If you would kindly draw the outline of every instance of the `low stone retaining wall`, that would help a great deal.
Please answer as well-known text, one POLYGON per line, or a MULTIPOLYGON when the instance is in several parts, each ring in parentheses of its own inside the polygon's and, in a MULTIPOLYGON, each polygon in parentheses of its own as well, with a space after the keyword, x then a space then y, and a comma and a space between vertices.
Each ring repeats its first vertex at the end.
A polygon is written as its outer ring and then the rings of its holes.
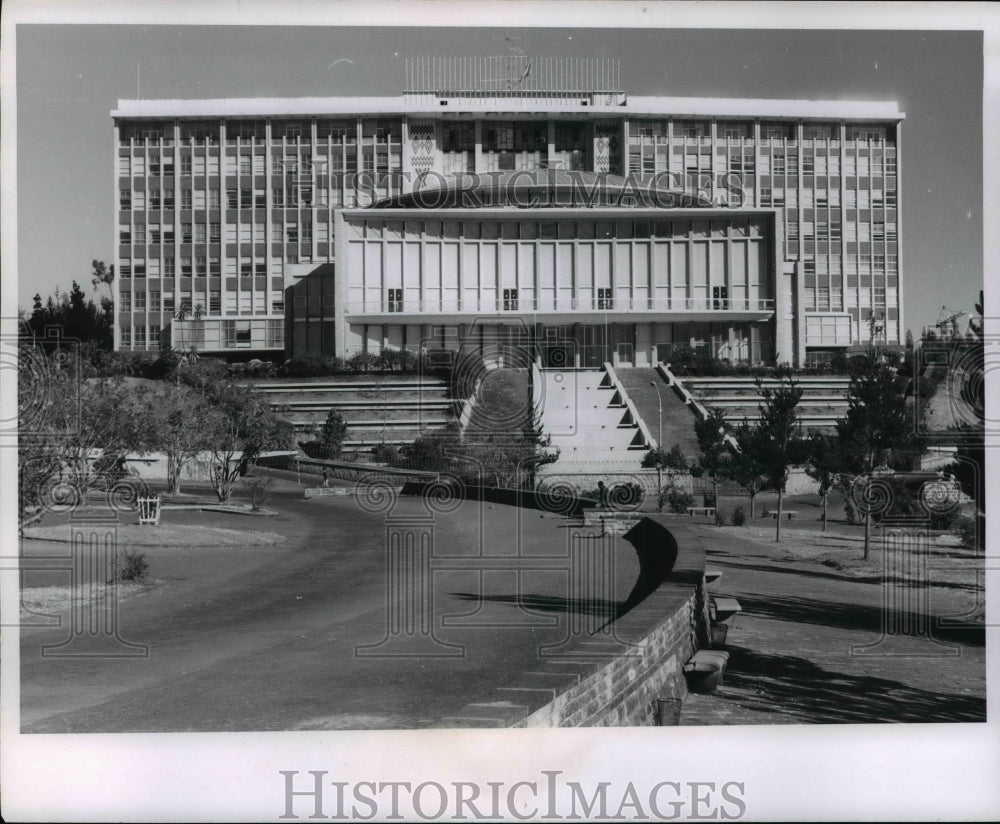
POLYGON ((686 528, 667 523, 660 515, 645 516, 626 536, 640 556, 641 578, 626 604, 635 603, 605 631, 592 635, 553 659, 539 661, 537 667, 497 690, 488 700, 470 704, 434 725, 440 727, 509 727, 640 726, 655 725, 658 699, 682 699, 688 694, 682 667, 706 643, 708 616, 704 576, 705 554, 699 540, 686 528))
POLYGON ((468 500, 480 500, 485 502, 545 511, 576 518, 581 517, 586 508, 596 506, 597 502, 588 498, 564 494, 566 490, 557 488, 551 492, 481 486, 454 482, 450 478, 439 481, 410 481, 403 486, 401 494, 419 496, 427 494, 437 496, 444 494, 468 500))
POLYGON ((358 482, 364 480, 374 480, 387 481, 391 484, 400 486, 411 481, 427 482, 436 478, 438 473, 403 469, 377 464, 369 464, 357 462, 333 461, 291 456, 280 460, 276 459, 266 462, 257 462, 260 466, 278 468, 303 474, 321 476, 326 469, 330 478, 358 482))

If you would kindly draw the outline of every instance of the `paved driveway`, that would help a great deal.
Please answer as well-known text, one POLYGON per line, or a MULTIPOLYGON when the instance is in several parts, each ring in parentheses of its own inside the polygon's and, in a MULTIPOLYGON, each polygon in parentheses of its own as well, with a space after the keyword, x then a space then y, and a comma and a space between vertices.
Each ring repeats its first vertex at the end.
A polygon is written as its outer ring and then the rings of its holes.
POLYGON ((570 588, 570 531, 561 517, 467 501, 452 512, 429 513, 421 500, 400 497, 388 517, 370 500, 365 511, 351 496, 305 501, 301 489, 283 481, 271 504, 283 514, 267 520, 220 514, 167 512, 163 518, 236 528, 260 528, 288 535, 288 543, 279 547, 145 548, 156 585, 120 602, 121 637, 149 646, 148 659, 64 659, 40 657, 40 647, 66 638, 66 629, 31 629, 21 632, 22 729, 27 732, 233 731, 358 728, 404 728, 424 726, 539 665, 539 646, 565 640, 572 615, 587 628, 606 604, 625 599, 638 571, 634 553, 623 541, 613 552, 615 575, 579 599, 570 588), (393 576, 387 575, 386 528, 399 542, 393 576), (421 633, 421 621, 434 628, 435 639, 421 633), (433 545, 433 559, 425 564, 420 553, 433 545), (357 645, 369 645, 367 657, 356 655, 357 645), (399 608, 387 613, 387 592, 399 608), (389 635, 396 643, 375 647, 389 635), (394 635, 387 624, 399 618, 394 635))

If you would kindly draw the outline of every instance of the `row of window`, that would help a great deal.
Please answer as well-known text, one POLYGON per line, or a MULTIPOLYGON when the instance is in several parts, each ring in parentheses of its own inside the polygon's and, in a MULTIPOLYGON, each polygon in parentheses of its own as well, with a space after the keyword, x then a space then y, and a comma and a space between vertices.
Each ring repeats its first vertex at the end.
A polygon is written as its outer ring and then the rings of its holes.
MULTIPOLYGON (((254 345, 261 345, 271 348, 283 347, 283 321, 278 319, 269 319, 262 330, 264 334, 255 341, 251 324, 261 321, 223 320, 221 326, 221 340, 219 341, 223 348, 249 348, 254 345)), ((130 347, 160 346, 165 341, 161 341, 161 326, 152 324, 148 326, 142 325, 131 327, 123 327, 120 331, 122 347, 130 347)))
MULTIPOLYGON (((632 120, 629 124, 629 140, 654 139, 661 143, 669 138, 670 119, 653 120, 632 120)), ((884 142, 892 139, 893 131, 891 127, 872 124, 856 124, 848 123, 843 127, 846 140, 884 142)), ((696 139, 710 139, 712 134, 712 120, 673 120, 673 138, 696 139)), ((718 139, 751 139, 754 135, 754 121, 725 121, 716 121, 716 134, 718 139)), ((797 123, 784 121, 776 122, 761 121, 760 126, 760 138, 772 140, 797 140, 797 123)), ((802 137, 806 140, 823 140, 840 139, 840 123, 805 123, 802 127, 802 137)))
POLYGON ((347 224, 352 237, 370 239, 404 239, 416 241, 425 238, 504 240, 565 239, 615 239, 756 237, 763 233, 763 225, 759 220, 641 220, 597 221, 591 220, 571 221, 518 221, 514 220, 494 221, 388 221, 368 220, 362 223, 347 224))
MULTIPOLYGON (((223 297, 221 291, 208 291, 207 300, 204 293, 181 292, 177 297, 171 292, 163 293, 152 290, 148 292, 121 292, 118 297, 118 309, 120 313, 143 312, 148 309, 153 312, 177 313, 178 317, 192 317, 196 314, 217 315, 223 311, 223 297)), ((237 313, 241 307, 260 313, 265 312, 269 293, 262 292, 237 294, 233 292, 227 292, 225 296, 225 310, 227 314, 237 313)), ((269 294, 271 312, 283 312, 284 306, 283 292, 272 290, 269 294)))
MULTIPOLYGON (((173 122, 120 123, 119 128, 119 139, 124 143, 131 141, 172 141, 175 135, 173 122)), ((402 133, 402 121, 397 119, 363 119, 362 123, 362 140, 385 143, 400 142, 402 133)), ((193 121, 181 120, 179 134, 180 140, 218 145, 222 121, 193 121)), ((273 141, 290 140, 310 140, 312 133, 312 120, 271 120, 271 137, 273 141)), ((356 143, 357 133, 356 121, 330 121, 318 120, 316 124, 318 139, 356 143)), ((265 121, 226 121, 226 142, 265 140, 265 121)))

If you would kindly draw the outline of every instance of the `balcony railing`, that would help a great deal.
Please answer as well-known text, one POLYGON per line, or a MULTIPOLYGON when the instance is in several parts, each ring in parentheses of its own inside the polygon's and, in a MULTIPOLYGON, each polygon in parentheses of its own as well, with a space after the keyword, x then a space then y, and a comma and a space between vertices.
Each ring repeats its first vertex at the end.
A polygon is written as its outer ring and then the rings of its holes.
POLYGON ((348 303, 344 304, 343 313, 347 315, 376 314, 436 314, 481 313, 516 314, 544 312, 670 313, 699 312, 774 312, 774 300, 770 298, 736 299, 730 298, 682 298, 674 299, 630 298, 595 298, 591 299, 569 298, 520 298, 429 300, 383 300, 348 303))

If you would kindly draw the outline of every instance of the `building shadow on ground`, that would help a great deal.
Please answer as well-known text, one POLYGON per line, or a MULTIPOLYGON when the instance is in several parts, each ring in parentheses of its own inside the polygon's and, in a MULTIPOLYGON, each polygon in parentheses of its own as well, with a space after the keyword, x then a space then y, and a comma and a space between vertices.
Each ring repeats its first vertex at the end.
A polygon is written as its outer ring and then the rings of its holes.
POLYGON ((812 662, 798 657, 760 653, 741 647, 729 646, 730 658, 719 696, 749 710, 768 712, 780 711, 805 723, 933 723, 986 721, 986 698, 926 691, 880 677, 852 675, 827 671, 812 662))
POLYGON ((977 585, 958 582, 951 582, 931 579, 924 581, 916 581, 896 576, 885 576, 878 574, 857 576, 790 566, 784 566, 778 563, 766 564, 758 564, 726 560, 719 562, 728 567, 773 573, 780 573, 822 579, 841 581, 847 583, 858 583, 881 584, 882 582, 899 583, 918 588, 935 587, 973 592, 977 589, 977 585))
MULTIPOLYGON (((854 604, 847 604, 791 597, 774 596, 762 597, 740 594, 739 601, 745 614, 794 623, 804 623, 872 633, 876 637, 881 634, 888 616, 882 607, 854 604)), ((921 613, 896 609, 891 616, 893 626, 921 627, 926 624, 930 628, 933 638, 939 641, 969 646, 985 646, 985 629, 983 625, 971 627, 939 627, 936 616, 927 617, 921 613)))

